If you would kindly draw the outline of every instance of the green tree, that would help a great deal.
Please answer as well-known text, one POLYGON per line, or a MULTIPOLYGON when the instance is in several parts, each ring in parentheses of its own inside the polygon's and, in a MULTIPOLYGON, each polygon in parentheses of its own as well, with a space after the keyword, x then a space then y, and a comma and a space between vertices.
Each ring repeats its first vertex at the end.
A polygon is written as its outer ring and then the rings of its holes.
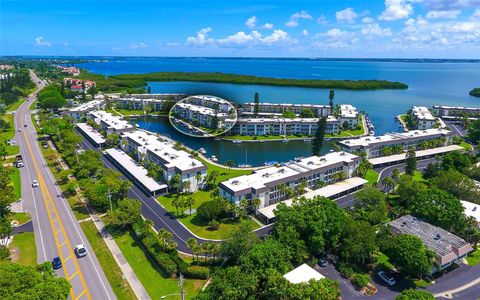
POLYGON ((409 175, 413 176, 414 173, 417 167, 417 162, 415 150, 413 148, 409 148, 407 152, 406 157, 405 173, 409 175))
POLYGON ((112 219, 113 223, 122 227, 125 228, 129 227, 138 221, 141 217, 141 202, 135 199, 131 199, 125 198, 127 199, 120 200, 117 207, 112 214, 112 219))
POLYGON ((0 299, 66 299, 68 298, 71 285, 66 279, 57 277, 51 267, 51 263, 49 262, 33 267, 29 266, 23 266, 19 264, 6 262, 0 264, 0 299))
POLYGON ((323 117, 319 119, 317 129, 315 136, 315 137, 312 141, 312 155, 314 155, 319 156, 323 145, 325 134, 327 121, 326 117, 323 117))
POLYGON ((167 251, 170 247, 172 241, 171 240, 173 236, 171 232, 164 228, 160 228, 157 235, 161 246, 163 251, 167 251))
POLYGON ((313 118, 317 117, 316 113, 311 109, 307 108, 306 109, 302 109, 300 113, 300 117, 303 118, 313 118))
POLYGON ((375 228, 365 221, 355 221, 347 218, 347 221, 344 225, 340 250, 340 256, 342 260, 348 263, 358 265, 364 265, 364 264, 372 261, 373 254, 377 249, 375 228))
POLYGON ((357 220, 362 220, 366 221, 372 225, 382 224, 387 218, 387 211, 386 198, 384 194, 379 189, 372 187, 366 187, 355 194, 355 200, 354 208, 351 215, 357 220))
POLYGON ((474 143, 477 143, 480 139, 480 119, 475 120, 477 121, 472 122, 468 128, 468 139, 474 143))
POLYGON ((329 104, 331 108, 332 112, 334 108, 334 101, 335 93, 333 89, 330 89, 329 94, 329 104))
POLYGON ((222 300, 241 299, 254 299, 258 286, 258 279, 252 274, 246 274, 237 266, 233 267, 228 267, 224 269, 220 269, 211 280, 210 284, 195 298, 200 300, 214 299, 222 300))
POLYGON ((389 257, 392 264, 403 273, 414 278, 420 278, 430 272, 432 265, 433 253, 425 247, 421 239, 413 235, 401 234, 394 238, 394 242, 391 244, 391 248, 384 250, 385 254, 389 257))
POLYGON ((179 193, 181 192, 182 184, 182 179, 180 174, 176 174, 172 176, 169 182, 169 184, 173 190, 179 193))
POLYGON ((269 239, 262 243, 255 244, 250 250, 241 257, 240 261, 240 265, 245 272, 246 273, 251 273, 256 274, 259 278, 264 279, 269 276, 267 271, 274 269, 278 271, 279 273, 284 274, 291 270, 293 266, 290 262, 290 254, 288 248, 283 247, 280 243, 272 239, 269 239))
POLYGON ((252 232, 253 228, 252 224, 247 222, 241 222, 231 233, 228 239, 223 242, 221 248, 221 256, 226 259, 233 264, 237 264, 240 260, 242 256, 249 252, 254 246, 260 242, 259 238, 256 234, 252 232))
POLYGON ((400 295, 396 297, 396 300, 434 300, 435 298, 432 293, 426 290, 411 289, 407 289, 402 291, 400 295))
POLYGON ((190 215, 192 214, 192 207, 195 203, 195 198, 191 196, 187 196, 185 200, 185 204, 189 207, 190 215))
POLYGON ((108 135, 107 135, 106 139, 106 143, 107 147, 115 147, 119 145, 120 143, 120 138, 119 134, 115 133, 113 133, 108 135))
POLYGON ((230 171, 231 169, 235 164, 236 163, 232 160, 227 160, 225 163, 225 164, 229 169, 230 171))
POLYGON ((385 188, 387 192, 387 197, 391 191, 392 191, 396 184, 395 180, 391 177, 387 177, 389 176, 386 177, 382 179, 382 183, 385 188))
POLYGON ((197 209, 197 215, 200 216, 208 221, 215 220, 219 217, 222 212, 222 208, 219 202, 214 200, 212 201, 206 201, 201 204, 200 205, 197 209))
POLYGON ((259 98, 259 93, 257 92, 255 92, 254 97, 254 116, 257 116, 259 112, 260 101, 259 98))

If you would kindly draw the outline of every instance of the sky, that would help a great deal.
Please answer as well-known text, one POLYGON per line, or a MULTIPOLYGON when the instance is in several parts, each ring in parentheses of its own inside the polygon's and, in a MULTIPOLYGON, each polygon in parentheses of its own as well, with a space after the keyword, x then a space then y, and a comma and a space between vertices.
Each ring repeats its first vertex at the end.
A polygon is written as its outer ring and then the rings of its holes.
POLYGON ((178 1, 68 0, 46 1, 0 0, 0 55, 128 56, 220 56, 243 57, 325 57, 370 58, 480 58, 480 0, 349 0, 284 1, 280 0, 246 1, 178 1))

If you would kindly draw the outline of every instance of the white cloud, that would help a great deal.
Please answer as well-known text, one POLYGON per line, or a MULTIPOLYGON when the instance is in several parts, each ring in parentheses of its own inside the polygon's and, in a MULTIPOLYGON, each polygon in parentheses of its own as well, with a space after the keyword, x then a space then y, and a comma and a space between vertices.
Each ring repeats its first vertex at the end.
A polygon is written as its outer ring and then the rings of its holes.
POLYGON ((304 36, 308 36, 309 34, 308 30, 307 29, 303 29, 302 34, 304 36))
POLYGON ((187 43, 195 45, 209 45, 223 47, 243 47, 266 46, 271 46, 275 44, 290 44, 295 43, 298 41, 290 37, 288 33, 282 30, 275 30, 269 35, 263 36, 258 30, 254 30, 249 33, 242 31, 236 33, 223 38, 216 39, 204 37, 203 42, 199 42, 197 37, 194 38, 195 40, 190 39, 189 43, 187 38, 187 43))
POLYGON ((297 12, 295 13, 290 16, 289 21, 285 23, 285 26, 290 27, 296 27, 299 25, 298 20, 303 19, 311 20, 313 18, 307 11, 303 10, 299 12, 297 12))
POLYGON ((381 28, 379 24, 375 23, 373 24, 368 24, 361 29, 362 34, 364 35, 383 36, 391 36, 392 34, 392 32, 390 28, 381 28))
POLYGON ((411 0, 385 0, 385 9, 379 17, 380 20, 385 21, 392 21, 406 18, 410 16, 413 12, 413 6, 411 0))
POLYGON ((246 34, 245 32, 241 31, 222 39, 218 39, 218 43, 224 45, 240 45, 252 41, 261 37, 261 35, 258 31, 254 31, 253 30, 251 34, 246 34))
POLYGON ((353 8, 346 8, 346 9, 339 11, 336 12, 336 20, 341 22, 354 23, 358 15, 357 14, 354 10, 353 8))
POLYGON ((255 28, 257 21, 257 20, 256 16, 253 16, 246 20, 245 24, 249 29, 251 29, 255 28))
POLYGON ((188 45, 199 46, 203 46, 207 44, 213 43, 213 39, 208 38, 208 33, 212 31, 211 27, 206 27, 198 31, 195 37, 191 36, 187 38, 186 42, 188 45))
POLYGON ((426 16, 427 19, 437 19, 442 18, 453 19, 458 17, 458 15, 462 12, 459 10, 448 10, 444 11, 432 10, 434 11, 429 11, 426 16))
POLYGON ((145 43, 141 42, 139 43, 134 43, 130 45, 130 48, 133 49, 145 48, 148 46, 145 43))
POLYGON ((424 6, 430 9, 435 10, 450 10, 462 8, 475 7, 479 7, 480 5, 480 0, 423 0, 422 2, 424 6))
POLYGON ((472 16, 474 18, 480 18, 480 8, 477 8, 474 12, 472 16))
POLYGON ((365 24, 370 24, 375 22, 373 18, 369 17, 365 17, 360 21, 365 24))
POLYGON ((36 46, 40 46, 51 47, 52 45, 51 43, 45 40, 43 36, 37 36, 39 37, 35 38, 35 44, 36 46))
POLYGON ((318 24, 324 25, 328 23, 328 21, 326 17, 327 16, 322 15, 320 16, 316 19, 316 20, 318 24))
POLYGON ((267 36, 265 36, 262 40, 261 38, 261 42, 267 45, 272 45, 272 44, 281 42, 288 43, 295 43, 298 41, 297 40, 290 37, 288 33, 282 30, 278 29, 273 31, 271 35, 267 36))
POLYGON ((312 45, 317 48, 324 49, 353 49, 352 46, 359 41, 356 32, 351 32, 345 31, 338 28, 334 28, 322 33, 315 36, 321 40, 312 45))
POLYGON ((262 27, 263 29, 267 29, 269 30, 273 29, 274 25, 270 23, 265 23, 262 27))

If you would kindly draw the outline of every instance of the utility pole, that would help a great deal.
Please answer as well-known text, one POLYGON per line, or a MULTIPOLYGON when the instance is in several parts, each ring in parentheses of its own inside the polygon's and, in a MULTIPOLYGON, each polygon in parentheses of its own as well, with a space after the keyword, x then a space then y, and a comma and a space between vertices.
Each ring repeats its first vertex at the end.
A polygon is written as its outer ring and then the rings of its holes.
POLYGON ((181 300, 185 300, 184 293, 184 288, 183 290, 184 284, 184 278, 182 274, 181 273, 178 279, 178 285, 180 288, 180 290, 181 300))

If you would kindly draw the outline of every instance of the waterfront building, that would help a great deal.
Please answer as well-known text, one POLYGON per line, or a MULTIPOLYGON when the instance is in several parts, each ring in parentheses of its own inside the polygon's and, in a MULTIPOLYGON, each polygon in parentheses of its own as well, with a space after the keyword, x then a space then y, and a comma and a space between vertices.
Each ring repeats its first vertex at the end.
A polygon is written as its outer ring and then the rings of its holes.
POLYGON ((87 102, 72 108, 68 110, 68 115, 73 118, 74 121, 77 122, 89 112, 94 110, 98 110, 102 108, 104 104, 104 100, 94 100, 87 102))
POLYGON ((368 158, 372 158, 386 155, 385 154, 385 148, 398 148, 402 151, 407 151, 411 146, 415 149, 423 148, 431 144, 435 143, 435 146, 445 146, 451 142, 453 135, 451 131, 441 128, 435 129, 422 130, 415 130, 403 133, 388 133, 381 136, 369 136, 353 139, 342 140, 337 142, 343 151, 354 153, 362 152, 366 154, 368 158))
MULTIPOLYGON (((229 132, 229 134, 236 135, 256 136, 267 135, 314 135, 318 127, 319 118, 286 118, 281 117, 277 118, 239 118, 234 126, 229 132)), ((338 134, 340 130, 340 124, 336 118, 332 116, 328 116, 327 121, 326 134, 338 134)))
POLYGON ((460 119, 466 117, 473 119, 477 119, 480 115, 480 107, 471 107, 453 106, 437 105, 433 105, 433 111, 435 116, 446 119, 460 119))
POLYGON ((70 89, 71 91, 84 92, 83 87, 85 87, 85 92, 89 90, 92 87, 96 86, 96 82, 89 80, 85 80, 70 78, 64 78, 64 85, 70 89))
POLYGON ((145 110, 145 107, 148 106, 152 107, 152 111, 158 112, 164 110, 164 105, 169 102, 176 102, 188 96, 185 94, 130 94, 123 96, 115 94, 116 95, 109 95, 110 101, 111 103, 116 104, 119 108, 133 110, 145 110))
POLYGON ((414 106, 410 109, 409 113, 413 118, 415 120, 415 124, 416 128, 414 129, 423 130, 433 128, 434 128, 437 123, 436 119, 426 107, 414 106))
POLYGON ((208 107, 183 102, 179 102, 173 107, 171 112, 174 117, 188 122, 195 126, 200 126, 210 128, 215 128, 215 120, 217 121, 216 128, 221 128, 226 124, 224 124, 229 117, 228 112, 221 112, 218 110, 208 107))
MULTIPOLYGON (((258 104, 259 109, 259 113, 274 114, 281 114, 288 111, 299 115, 303 110, 307 109, 311 109, 315 113, 317 117, 322 117, 326 116, 331 115, 331 108, 329 105, 307 104, 302 104, 280 103, 267 103, 263 102, 258 104)), ((255 107, 255 103, 243 103, 241 109, 241 113, 254 113, 255 107)))
POLYGON ((99 148, 101 148, 105 145, 106 141, 105 137, 101 135, 98 131, 86 123, 76 123, 77 128, 83 136, 87 139, 95 146, 99 148))
POLYGON ((177 174, 181 176, 181 182, 190 182, 188 187, 189 191, 193 192, 199 189, 204 185, 207 174, 207 167, 192 155, 183 150, 177 150, 172 142, 161 138, 153 134, 140 130, 122 133, 122 147, 125 152, 130 154, 135 157, 138 161, 147 160, 158 165, 162 168, 164 181, 168 184, 173 176, 177 174))
POLYGON ((64 73, 66 73, 72 76, 76 76, 80 75, 80 69, 75 67, 57 66, 56 67, 64 73))
POLYGON ((95 110, 88 113, 87 117, 94 120, 99 126, 100 124, 101 129, 105 131, 107 135, 113 133, 118 133, 127 132, 135 130, 135 127, 127 121, 122 118, 123 117, 116 116, 108 112, 99 110, 95 110))
POLYGON ((358 123, 358 119, 359 115, 356 108, 353 106, 349 104, 341 104, 340 106, 339 104, 339 109, 337 118, 342 128, 346 128, 345 124, 348 124, 348 128, 352 128, 351 129, 356 127, 358 123))
POLYGON ((360 157, 346 152, 332 152, 320 157, 318 156, 312 156, 305 158, 300 158, 280 166, 274 166, 262 169, 256 170, 252 174, 235 177, 220 183, 219 187, 220 195, 232 202, 239 204, 241 200, 246 199, 252 206, 252 200, 256 198, 260 199, 259 209, 279 202, 285 200, 289 197, 288 189, 297 189, 303 184, 311 188, 317 187, 323 184, 329 184, 339 180, 339 178, 351 178, 360 161, 360 157))
POLYGON ((218 110, 220 112, 227 114, 229 114, 231 110, 233 107, 228 101, 218 97, 205 95, 201 95, 199 96, 193 96, 189 97, 184 101, 187 103, 218 110))
POLYGON ((450 266, 454 263, 459 264, 473 249, 470 244, 461 238, 439 227, 434 226, 421 220, 409 215, 406 215, 388 223, 391 229, 393 234, 408 234, 416 236, 422 240, 425 246, 435 254, 434 258, 435 262, 432 267, 431 274, 444 269, 450 266))

